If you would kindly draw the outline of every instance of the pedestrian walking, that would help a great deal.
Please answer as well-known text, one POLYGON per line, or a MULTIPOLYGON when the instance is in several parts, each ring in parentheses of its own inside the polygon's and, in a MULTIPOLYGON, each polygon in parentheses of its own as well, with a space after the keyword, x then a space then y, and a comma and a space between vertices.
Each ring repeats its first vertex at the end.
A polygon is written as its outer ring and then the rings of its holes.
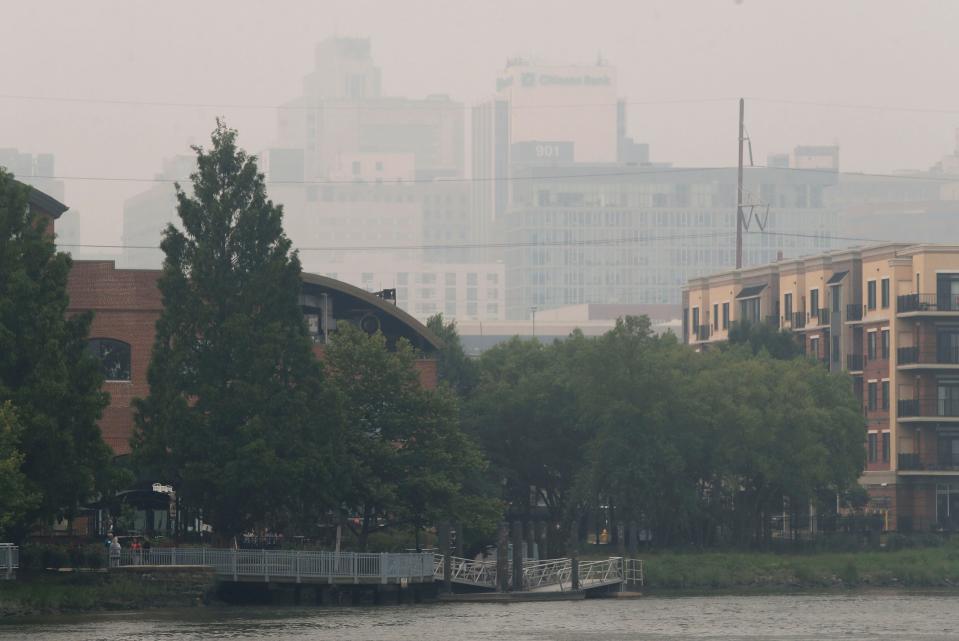
POLYGON ((111 567, 119 567, 120 565, 122 547, 117 536, 115 535, 112 540, 110 546, 110 563, 111 567))

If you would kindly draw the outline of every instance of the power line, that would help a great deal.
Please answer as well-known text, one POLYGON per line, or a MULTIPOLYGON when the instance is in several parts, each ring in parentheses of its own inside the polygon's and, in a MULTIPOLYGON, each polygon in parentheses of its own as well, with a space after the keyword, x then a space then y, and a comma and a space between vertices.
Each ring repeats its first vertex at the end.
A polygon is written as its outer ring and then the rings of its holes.
MULTIPOLYGON (((408 250, 415 251, 499 248, 552 247, 605 246, 623 244, 643 243, 672 240, 715 238, 724 238, 732 235, 732 232, 707 232, 698 234, 676 234, 661 236, 648 236, 636 235, 626 238, 592 239, 574 241, 512 242, 452 244, 412 245, 356 246, 314 246, 292 247, 298 251, 401 251, 408 250)), ((57 243, 58 247, 110 249, 139 249, 160 250, 159 245, 92 244, 64 244, 57 243)))
MULTIPOLYGON (((707 172, 734 171, 736 167, 714 166, 700 167, 674 167, 638 168, 632 171, 619 171, 566 174, 554 174, 510 176, 403 179, 376 181, 338 180, 265 180, 265 184, 282 185, 349 185, 370 187, 407 185, 413 184, 476 183, 511 181, 567 180, 593 178, 606 178, 666 175, 671 174, 707 172)), ((918 173, 912 174, 889 174, 870 172, 859 172, 817 168, 781 167, 765 165, 755 165, 744 169, 747 175, 755 169, 787 172, 842 176, 852 178, 871 178, 949 183, 959 182, 959 176, 935 175, 918 173)), ((75 175, 39 175, 21 177, 22 181, 37 180, 49 180, 170 184, 188 180, 188 178, 178 178, 75 175)))
MULTIPOLYGON (((365 101, 357 101, 352 104, 341 104, 348 99, 342 99, 340 104, 325 103, 321 106, 284 104, 174 101, 158 100, 142 100, 118 98, 96 98, 76 96, 51 96, 7 93, 0 95, 0 99, 37 102, 51 102, 170 108, 211 109, 238 109, 294 111, 351 110, 387 110, 401 108, 417 108, 441 111, 450 110, 471 109, 470 105, 456 101, 444 102, 428 99, 410 99, 399 97, 387 97, 365 101)), ((860 103, 846 103, 752 96, 745 98, 752 102, 833 109, 881 111, 952 115, 959 114, 959 108, 937 107, 913 107, 898 105, 883 105, 860 103)), ((511 109, 582 108, 616 106, 620 104, 643 106, 682 104, 732 103, 739 99, 734 97, 692 97, 649 100, 624 100, 613 103, 564 103, 528 105, 511 105, 511 109)))
MULTIPOLYGON (((242 109, 317 112, 326 110, 375 111, 381 110, 418 109, 445 111, 470 110, 471 106, 460 102, 423 99, 411 99, 396 97, 387 97, 354 102, 350 104, 343 104, 347 99, 334 99, 342 102, 332 104, 325 102, 321 105, 313 106, 308 105, 239 103, 214 103, 95 98, 64 96, 45 96, 14 94, 0 94, 0 99, 25 101, 115 105, 122 106, 204 109, 242 109)), ((703 104, 731 101, 735 99, 730 98, 715 97, 713 98, 684 98, 632 101, 625 100, 612 103, 586 103, 519 105, 510 105, 510 109, 590 108, 595 107, 615 107, 621 104, 636 105, 703 104)))
MULTIPOLYGON (((713 167, 662 167, 651 169, 639 169, 632 171, 618 171, 591 173, 563 174, 526 176, 434 178, 385 180, 379 181, 337 180, 265 180, 265 184, 284 185, 332 185, 377 186, 394 186, 412 184, 476 183, 506 181, 562 180, 569 179, 621 177, 712 171, 727 171, 733 168, 715 166, 713 167)), ((179 178, 103 176, 76 176, 40 175, 23 177, 22 180, 61 180, 117 182, 156 183, 171 184, 189 179, 179 178)))
POLYGON ((839 103, 769 98, 755 97, 749 97, 745 99, 755 102, 774 104, 779 104, 836 109, 906 112, 950 115, 959 114, 959 109, 947 108, 931 108, 862 104, 839 103))

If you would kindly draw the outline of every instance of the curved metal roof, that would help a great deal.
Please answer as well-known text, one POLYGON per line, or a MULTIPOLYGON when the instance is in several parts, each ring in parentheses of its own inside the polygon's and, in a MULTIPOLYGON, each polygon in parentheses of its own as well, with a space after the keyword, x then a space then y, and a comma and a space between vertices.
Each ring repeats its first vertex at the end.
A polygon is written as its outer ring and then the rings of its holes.
MULTIPOLYGON (((422 348, 427 346, 435 351, 443 347, 443 341, 425 325, 409 314, 394 304, 388 302, 362 289, 341 281, 321 275, 303 272, 301 278, 304 284, 316 286, 354 299, 363 304, 374 308, 396 321, 420 339, 417 346, 422 348)), ((337 310, 334 306, 334 317, 337 310)))

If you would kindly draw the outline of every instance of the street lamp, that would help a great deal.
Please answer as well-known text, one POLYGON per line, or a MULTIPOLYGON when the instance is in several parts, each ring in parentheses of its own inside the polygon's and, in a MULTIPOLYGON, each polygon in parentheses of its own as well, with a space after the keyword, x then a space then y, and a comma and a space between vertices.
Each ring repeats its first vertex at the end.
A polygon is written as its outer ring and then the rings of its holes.
POLYGON ((535 340, 536 335, 535 326, 535 317, 537 309, 537 307, 535 306, 531 306, 530 308, 532 319, 532 335, 535 340))

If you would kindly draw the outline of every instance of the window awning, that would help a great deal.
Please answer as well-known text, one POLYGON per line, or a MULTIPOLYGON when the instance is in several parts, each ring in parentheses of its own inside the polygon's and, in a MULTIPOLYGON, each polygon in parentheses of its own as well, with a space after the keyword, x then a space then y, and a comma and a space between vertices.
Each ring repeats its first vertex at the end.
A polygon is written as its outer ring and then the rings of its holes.
POLYGON ((832 275, 829 279, 826 284, 831 285, 838 284, 848 273, 848 271, 840 271, 842 272, 837 272, 832 275))
POLYGON ((756 297, 766 288, 766 284, 760 284, 758 285, 746 286, 736 295, 736 299, 756 297))

